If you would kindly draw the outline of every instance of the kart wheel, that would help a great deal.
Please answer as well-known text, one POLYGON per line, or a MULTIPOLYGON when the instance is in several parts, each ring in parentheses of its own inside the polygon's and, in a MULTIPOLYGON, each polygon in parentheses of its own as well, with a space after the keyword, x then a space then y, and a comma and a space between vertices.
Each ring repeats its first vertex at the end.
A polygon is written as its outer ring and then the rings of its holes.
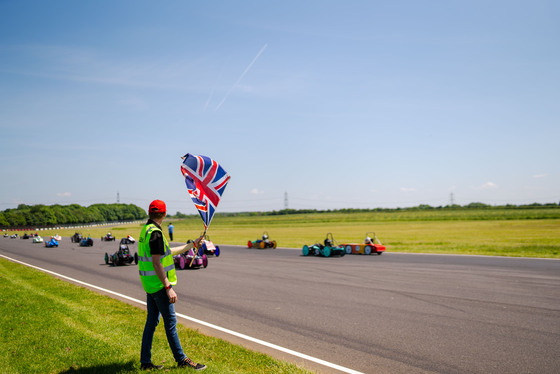
POLYGON ((308 256, 309 254, 309 249, 307 245, 304 245, 302 249, 302 252, 303 256, 308 256))
POLYGON ((185 257, 181 255, 179 257, 179 268, 182 270, 184 270, 186 261, 185 262, 185 257))
POLYGON ((372 247, 368 245, 367 244, 364 248, 364 253, 367 255, 371 255, 372 251, 372 247))
POLYGON ((377 255, 382 255, 383 252, 377 252, 377 255))
POLYGON ((208 259, 206 255, 202 255, 202 265, 205 269, 208 265, 208 259))
POLYGON ((322 255, 325 257, 330 257, 331 253, 331 247, 326 246, 326 247, 323 248, 322 255))
POLYGON ((105 264, 108 264, 109 262, 109 257, 107 253, 105 253, 105 258, 104 258, 105 260, 105 264))
POLYGON ((134 261, 137 266, 138 263, 138 255, 135 251, 134 257, 134 261))
POLYGON ((248 248, 252 248, 252 241, 249 240, 247 246, 248 244, 248 248))
POLYGON ((274 239, 272 242, 272 247, 274 250, 277 246, 277 243, 274 239))
POLYGON ((347 254, 351 254, 352 252, 352 247, 349 245, 348 244, 345 248, 346 255, 347 254))
POLYGON ((262 249, 266 248, 265 247, 265 242, 263 241, 262 240, 259 244, 259 248, 262 249))
POLYGON ((314 249, 315 256, 319 256, 321 255, 321 251, 320 247, 316 246, 313 247, 314 249))
POLYGON ((220 253, 219 245, 218 247, 217 245, 214 253, 214 255, 217 257, 219 257, 220 253))

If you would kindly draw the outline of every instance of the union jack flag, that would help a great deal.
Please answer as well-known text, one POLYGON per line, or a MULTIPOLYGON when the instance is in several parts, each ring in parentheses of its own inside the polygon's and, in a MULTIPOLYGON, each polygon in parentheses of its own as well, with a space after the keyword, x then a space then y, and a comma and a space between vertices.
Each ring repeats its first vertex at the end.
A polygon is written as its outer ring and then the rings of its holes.
POLYGON ((215 161, 206 156, 187 154, 183 158, 183 162, 181 165, 181 171, 184 177, 188 192, 204 223, 206 231, 207 230, 221 197, 230 178, 226 171, 215 161))

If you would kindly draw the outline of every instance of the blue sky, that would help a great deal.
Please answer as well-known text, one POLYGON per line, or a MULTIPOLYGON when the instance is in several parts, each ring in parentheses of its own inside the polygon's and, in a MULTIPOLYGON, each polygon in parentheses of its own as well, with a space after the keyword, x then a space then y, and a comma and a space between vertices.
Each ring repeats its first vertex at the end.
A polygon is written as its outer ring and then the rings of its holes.
POLYGON ((440 205, 480 202, 491 204, 560 202, 560 3, 553 1, 270 1, 4 1, 0 2, 0 211, 24 204, 116 203, 132 203, 145 208, 155 198, 166 200, 169 212, 195 213, 180 172, 181 156, 188 152, 217 159, 232 177, 217 211, 283 210, 287 193, 289 209, 317 209, 403 207, 421 204, 440 205))

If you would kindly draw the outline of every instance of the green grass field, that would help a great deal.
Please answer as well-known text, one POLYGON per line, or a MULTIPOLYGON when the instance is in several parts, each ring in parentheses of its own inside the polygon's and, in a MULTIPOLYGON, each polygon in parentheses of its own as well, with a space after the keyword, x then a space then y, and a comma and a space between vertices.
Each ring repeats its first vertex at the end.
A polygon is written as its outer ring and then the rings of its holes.
MULTIPOLYGON (((0 373, 86 373, 97 374, 134 373, 141 372, 139 363, 141 339, 146 316, 144 310, 60 280, 34 269, 0 259, 0 373)), ((205 363, 209 368, 204 373, 311 373, 298 367, 229 343, 221 339, 206 336, 179 324, 178 331, 185 352, 193 359, 205 363)), ((189 372, 193 370, 177 369, 161 324, 156 330, 152 352, 153 362, 164 365, 167 372, 189 372)))
MULTIPOLYGON (((374 231, 389 252, 441 253, 553 258, 560 258, 560 208, 540 208, 536 209, 481 209, 410 211, 368 212, 355 212, 351 213, 333 212, 284 215, 217 215, 210 226, 209 235, 211 240, 218 244, 246 245, 248 241, 260 238, 266 230, 272 240, 276 240, 280 247, 300 248, 305 244, 311 244, 323 240, 328 232, 340 243, 351 242, 362 242, 367 232, 374 231)), ((164 230, 169 222, 173 222, 175 227, 175 241, 186 241, 202 234, 203 226, 198 215, 182 219, 165 219, 164 230)), ((111 231, 118 239, 129 234, 137 238, 141 228, 140 224, 132 225, 81 229, 82 233, 98 238, 111 231)), ((58 230, 62 236, 71 236, 75 230, 58 230)))

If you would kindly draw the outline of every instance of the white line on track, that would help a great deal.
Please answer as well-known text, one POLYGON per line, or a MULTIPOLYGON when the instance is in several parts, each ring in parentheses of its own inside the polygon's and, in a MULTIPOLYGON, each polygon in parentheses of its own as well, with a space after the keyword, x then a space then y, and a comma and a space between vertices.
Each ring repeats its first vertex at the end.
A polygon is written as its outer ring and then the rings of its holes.
MULTIPOLYGON (((283 347, 255 338, 209 323, 177 312, 177 316, 190 321, 240 338, 249 341, 307 360, 343 372, 353 374, 362 374, 364 373, 351 369, 317 358, 283 347)), ((29 264, 0 254, 0 256, 10 261, 15 262, 70 281, 79 284, 111 294, 142 305, 147 305, 146 302, 97 286, 42 268, 29 264)))

